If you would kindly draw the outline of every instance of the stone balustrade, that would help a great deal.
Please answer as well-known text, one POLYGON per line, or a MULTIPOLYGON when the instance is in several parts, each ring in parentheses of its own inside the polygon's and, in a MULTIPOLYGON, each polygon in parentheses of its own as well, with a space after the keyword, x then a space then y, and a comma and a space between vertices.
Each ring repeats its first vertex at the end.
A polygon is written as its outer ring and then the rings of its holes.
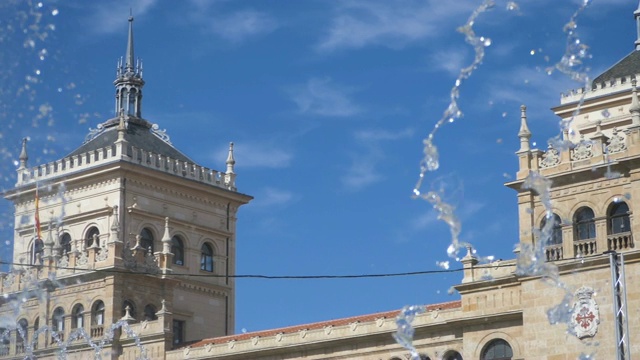
POLYGON ((90 168, 121 161, 132 163, 166 173, 172 174, 203 183, 235 191, 235 173, 228 174, 214 170, 189 162, 168 157, 131 146, 124 148, 116 144, 102 148, 67 157, 31 168, 19 170, 16 186, 20 186, 39 181, 48 180, 67 175, 90 168))
POLYGON ((559 245, 550 245, 545 247, 546 262, 547 261, 553 261, 562 260, 563 258, 563 248, 562 244, 557 244, 559 245))
POLYGON ((631 232, 623 232, 625 233, 620 233, 608 235, 607 238, 608 250, 613 250, 617 251, 624 250, 628 250, 634 248, 633 236, 632 236, 631 232))
POLYGON ((598 90, 598 96, 600 96, 617 92, 631 89, 631 82, 632 78, 640 78, 640 75, 630 75, 593 84, 593 89, 588 90, 584 87, 572 90, 566 93, 561 94, 561 104, 580 101, 584 97, 586 97, 598 90))
POLYGON ((587 256, 597 254, 597 243, 596 239, 587 239, 583 240, 574 241, 574 256, 587 256))

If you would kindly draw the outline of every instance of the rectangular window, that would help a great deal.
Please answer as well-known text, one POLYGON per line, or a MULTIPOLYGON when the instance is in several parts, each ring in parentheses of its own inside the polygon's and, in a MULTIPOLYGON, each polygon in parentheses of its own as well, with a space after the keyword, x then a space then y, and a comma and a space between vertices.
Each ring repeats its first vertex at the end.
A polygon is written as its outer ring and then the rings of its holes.
POLYGON ((174 348, 178 345, 184 343, 185 339, 185 321, 179 320, 173 320, 173 342, 174 348))

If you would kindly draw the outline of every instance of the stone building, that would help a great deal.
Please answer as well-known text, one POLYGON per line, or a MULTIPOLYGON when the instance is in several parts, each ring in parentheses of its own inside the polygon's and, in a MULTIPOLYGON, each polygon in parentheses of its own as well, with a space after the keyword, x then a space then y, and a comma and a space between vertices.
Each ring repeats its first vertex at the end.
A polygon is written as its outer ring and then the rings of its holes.
MULTIPOLYGON (((333 359, 402 360, 410 358, 409 352, 393 340, 399 310, 234 335, 234 288, 236 211, 252 198, 236 191, 232 145, 224 173, 199 166, 171 145, 166 135, 142 117, 142 68, 134 63, 131 21, 127 54, 116 73, 116 117, 101 124, 75 152, 55 162, 29 169, 26 142, 20 157, 17 185, 4 196, 15 204, 14 270, 1 277, 3 340, 0 346, 0 358, 56 358, 62 345, 71 359, 85 359, 98 351, 104 358, 135 359, 144 350, 150 359, 333 359), (96 350, 77 337, 94 340, 96 350), (39 213, 40 227, 31 219, 39 213)), ((633 235, 640 230, 640 221, 633 216, 640 193, 640 101, 636 81, 640 73, 640 9, 634 13, 639 31, 635 50, 592 81, 592 89, 577 89, 563 95, 553 111, 568 126, 544 151, 531 147, 526 108, 521 107, 520 148, 516 153, 519 163, 516 179, 505 185, 515 190, 519 215, 519 244, 514 259, 481 264, 470 247, 461 261, 465 270, 461 283, 455 287, 461 300, 425 306, 413 319, 414 345, 422 359, 466 360, 577 359, 594 353, 598 359, 626 359, 640 352, 640 324, 634 320, 640 308, 640 289, 624 286, 640 281, 640 251, 636 250, 633 235)))
POLYGON ((143 67, 134 57, 133 18, 130 18, 126 57, 118 64, 115 85, 115 118, 105 121, 89 134, 83 144, 62 159, 35 167, 28 167, 27 142, 23 141, 15 187, 3 196, 13 203, 15 211, 13 269, 0 279, 1 293, 5 295, 0 308, 3 339, 0 349, 0 358, 23 358, 32 354, 38 358, 57 358, 60 347, 65 347, 68 358, 87 359, 95 352, 84 339, 114 338, 100 350, 104 358, 134 359, 144 346, 149 358, 162 358, 165 352, 180 344, 202 338, 230 335, 234 328, 235 281, 230 275, 235 274, 236 214, 240 206, 249 202, 251 197, 238 192, 235 183, 233 143, 229 148, 225 172, 217 171, 197 164, 172 145, 167 134, 142 116, 143 67))
MULTIPOLYGON (((455 287, 460 295, 460 301, 429 305, 413 321, 415 332, 413 344, 422 359, 467 360, 545 359, 552 360, 586 359, 593 353, 597 359, 627 359, 640 352, 640 324, 635 320, 640 308, 640 290, 626 285, 640 282, 640 252, 635 247, 634 234, 640 232, 640 222, 634 215, 640 196, 640 102, 636 80, 640 78, 640 8, 634 13, 638 30, 638 39, 632 52, 592 81, 592 88, 573 90, 561 96, 560 104, 552 109, 566 130, 544 150, 532 149, 525 106, 521 107, 520 148, 516 153, 519 163, 516 180, 505 184, 516 191, 519 217, 519 245, 514 259, 482 265, 470 249, 461 261, 465 270, 462 282, 455 287)), ((166 359, 344 359, 385 360, 410 359, 410 352, 394 342, 392 336, 397 330, 396 319, 399 311, 394 311, 258 332, 206 339, 167 353, 166 359)))

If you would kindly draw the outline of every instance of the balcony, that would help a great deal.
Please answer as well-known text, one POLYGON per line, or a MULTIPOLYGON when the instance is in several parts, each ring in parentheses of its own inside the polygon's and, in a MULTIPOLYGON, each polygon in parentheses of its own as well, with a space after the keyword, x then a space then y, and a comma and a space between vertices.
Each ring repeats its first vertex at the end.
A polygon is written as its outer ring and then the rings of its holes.
POLYGON ((607 240, 608 250, 613 250, 617 251, 624 250, 629 250, 634 248, 633 237, 631 232, 626 232, 622 233, 612 234, 607 236, 607 240))
POLYGON ((574 254, 576 257, 593 255, 597 253, 597 244, 596 239, 586 239, 584 240, 580 240, 574 241, 574 254))
POLYGON ((547 261, 553 261, 562 260, 563 258, 563 249, 562 244, 558 244, 556 245, 552 245, 545 247, 546 262, 547 261))

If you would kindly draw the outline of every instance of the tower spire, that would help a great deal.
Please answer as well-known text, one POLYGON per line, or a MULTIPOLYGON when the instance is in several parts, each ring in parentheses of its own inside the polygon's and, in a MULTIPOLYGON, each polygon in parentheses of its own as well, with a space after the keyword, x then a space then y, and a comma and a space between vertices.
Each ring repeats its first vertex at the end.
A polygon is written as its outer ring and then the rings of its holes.
MULTIPOLYGON (((118 61, 116 75, 116 79, 114 83, 116 90, 115 117, 123 115, 128 118, 141 118, 142 89, 145 83, 142 77, 142 69, 141 62, 136 60, 134 54, 133 21, 135 19, 130 15, 128 19, 128 38, 125 58, 118 61)), ((112 124, 117 125, 118 121, 112 124)))
POLYGON ((635 42, 635 48, 636 50, 640 50, 640 0, 638 6, 638 7, 634 12, 634 17, 636 22, 637 38, 635 42))
POLYGON ((128 37, 128 41, 126 53, 126 59, 125 68, 127 72, 134 70, 134 50, 133 27, 133 21, 134 19, 130 9, 130 15, 128 19, 129 25, 128 37))

